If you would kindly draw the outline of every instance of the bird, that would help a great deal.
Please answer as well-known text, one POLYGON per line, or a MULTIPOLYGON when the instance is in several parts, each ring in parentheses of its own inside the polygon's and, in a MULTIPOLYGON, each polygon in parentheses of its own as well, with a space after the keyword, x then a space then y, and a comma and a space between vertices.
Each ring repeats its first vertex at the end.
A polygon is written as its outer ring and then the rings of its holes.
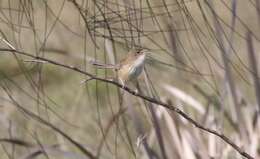
POLYGON ((117 73, 118 79, 121 84, 122 84, 123 88, 124 88, 127 82, 137 80, 137 79, 140 75, 142 72, 144 68, 146 56, 149 51, 146 49, 138 48, 140 49, 133 49, 128 52, 125 58, 121 59, 119 63, 114 65, 112 64, 103 64, 95 62, 93 62, 91 63, 99 68, 105 68, 114 69, 117 73))

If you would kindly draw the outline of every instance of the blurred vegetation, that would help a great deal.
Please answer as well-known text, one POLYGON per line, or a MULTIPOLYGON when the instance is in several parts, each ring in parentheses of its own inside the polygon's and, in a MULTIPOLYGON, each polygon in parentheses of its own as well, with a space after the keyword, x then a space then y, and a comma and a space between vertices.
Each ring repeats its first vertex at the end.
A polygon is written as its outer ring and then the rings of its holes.
MULTIPOLYGON (((260 125, 259 121, 260 97, 259 65, 260 33, 260 5, 258 0, 124 0, 76 0, 2 0, 0 4, 0 30, 1 34, 0 50, 13 47, 17 50, 79 68, 90 73, 106 79, 117 78, 114 70, 98 69, 90 63, 94 60, 111 64, 117 63, 126 55, 128 51, 136 47, 147 48, 152 52, 146 60, 145 70, 138 79, 139 91, 143 94, 173 105, 182 110, 197 122, 208 128, 223 133, 246 152, 255 158, 260 158, 260 125)), ((92 80, 82 83, 87 77, 80 73, 11 52, 0 51, 0 159, 63 158, 88 158, 81 150, 57 131, 21 110, 18 105, 33 113, 59 129, 84 147, 98 158, 146 158, 167 159, 178 158, 182 159, 211 158, 243 158, 240 154, 218 137, 198 129, 177 114, 158 105, 153 104, 125 92, 114 85, 100 81, 92 80), (16 144, 20 140, 31 144, 16 144), (7 142, 3 139, 16 139, 12 142, 7 142)), ((129 84, 130 89, 136 90, 137 86, 129 84)))

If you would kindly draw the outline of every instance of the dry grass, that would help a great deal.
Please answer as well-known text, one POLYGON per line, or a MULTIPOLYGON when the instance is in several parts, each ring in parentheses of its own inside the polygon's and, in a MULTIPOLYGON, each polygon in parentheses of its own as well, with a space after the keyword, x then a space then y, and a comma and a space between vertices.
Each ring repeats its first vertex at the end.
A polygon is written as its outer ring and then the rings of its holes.
POLYGON ((34 59, 12 52, 2 51, 6 49, 14 49, 28 53, 34 56, 46 58, 70 66, 76 67, 102 78, 116 77, 113 71, 96 69, 89 61, 95 60, 112 64, 117 63, 132 48, 140 46, 150 49, 152 53, 147 59, 145 71, 138 80, 138 86, 128 85, 133 89, 138 88, 139 93, 175 106, 187 114, 198 123, 209 129, 222 133, 252 157, 260 159, 260 124, 259 120, 260 104, 259 62, 260 36, 260 5, 258 1, 248 0, 210 0, 173 0, 104 0, 100 1, 76 0, 37 1, 23 0, 6 0, 0 2, 0 30, 1 34, 0 51, 0 159, 65 158, 81 159, 88 158, 113 158, 168 159, 177 158, 181 159, 214 158, 224 159, 235 158, 243 158, 236 150, 218 137, 194 126, 175 112, 130 94, 113 84, 91 79, 83 84, 80 83, 89 77, 74 70, 70 70, 40 60, 34 59))

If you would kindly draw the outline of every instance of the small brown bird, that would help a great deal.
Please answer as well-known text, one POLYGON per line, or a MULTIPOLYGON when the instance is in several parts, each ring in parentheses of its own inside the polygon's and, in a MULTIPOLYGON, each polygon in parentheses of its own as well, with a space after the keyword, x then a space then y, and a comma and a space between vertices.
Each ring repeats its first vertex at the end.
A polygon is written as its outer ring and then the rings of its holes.
POLYGON ((136 50, 132 50, 127 54, 126 58, 122 59, 119 64, 114 65, 110 64, 101 64, 94 62, 92 62, 92 64, 97 66, 100 68, 109 68, 114 69, 116 70, 118 74, 118 78, 120 82, 123 86, 124 87, 127 82, 130 81, 136 80, 141 73, 142 73, 144 67, 146 55, 148 52, 148 50, 144 49, 140 49, 136 50))

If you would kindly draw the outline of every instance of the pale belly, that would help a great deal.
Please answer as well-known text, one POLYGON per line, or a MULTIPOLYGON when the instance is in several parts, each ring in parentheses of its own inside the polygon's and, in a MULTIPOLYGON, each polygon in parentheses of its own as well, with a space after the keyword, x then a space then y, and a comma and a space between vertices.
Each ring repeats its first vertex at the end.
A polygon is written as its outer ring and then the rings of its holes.
POLYGON ((132 67, 129 71, 129 80, 132 80, 138 78, 138 77, 142 72, 143 68, 143 64, 135 67, 132 67))
POLYGON ((128 81, 137 79, 140 74, 142 73, 144 66, 145 55, 141 56, 140 55, 139 59, 138 59, 132 63, 127 65, 124 65, 118 72, 119 77, 121 81, 122 83, 123 81, 123 83, 128 81))
POLYGON ((142 64, 138 65, 134 66, 136 67, 132 66, 132 67, 127 66, 123 66, 118 72, 118 74, 120 78, 123 82, 126 82, 132 80, 139 78, 138 77, 142 72, 144 65, 142 64))

